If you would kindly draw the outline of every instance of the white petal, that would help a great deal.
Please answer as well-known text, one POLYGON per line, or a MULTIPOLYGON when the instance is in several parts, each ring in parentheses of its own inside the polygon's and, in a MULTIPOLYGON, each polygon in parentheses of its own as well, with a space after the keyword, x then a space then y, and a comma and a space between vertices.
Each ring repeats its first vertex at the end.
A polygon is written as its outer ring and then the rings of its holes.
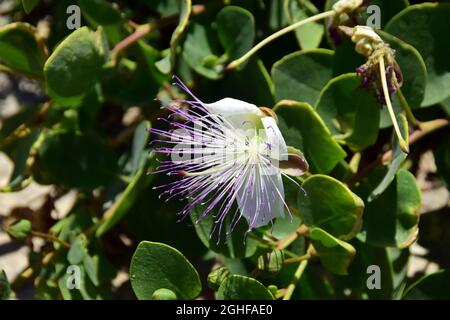
POLYGON ((245 130, 254 127, 259 127, 260 123, 260 118, 265 115, 256 105, 245 102, 237 99, 229 98, 226 98, 210 104, 205 104, 206 109, 211 113, 223 116, 233 127, 237 129, 241 129, 245 130))
POLYGON ((272 219, 279 217, 284 217, 284 191, 281 174, 277 174, 273 175, 262 175, 263 182, 267 189, 265 192, 268 193, 263 197, 264 201, 262 201, 259 197, 260 205, 257 211, 257 198, 252 191, 245 188, 240 189, 237 194, 237 201, 240 211, 247 221, 251 228, 256 228, 269 224, 272 219))
POLYGON ((277 160, 279 161, 288 159, 288 151, 286 143, 280 131, 274 118, 270 117, 265 117, 261 119, 265 130, 266 136, 267 141, 266 142, 270 144, 271 151, 269 155, 270 155, 271 159, 277 160))

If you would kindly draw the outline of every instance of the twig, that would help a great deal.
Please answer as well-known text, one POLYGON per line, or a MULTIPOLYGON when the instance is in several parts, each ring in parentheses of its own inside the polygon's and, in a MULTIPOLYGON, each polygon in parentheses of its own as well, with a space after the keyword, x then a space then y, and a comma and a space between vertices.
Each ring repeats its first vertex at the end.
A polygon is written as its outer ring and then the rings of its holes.
POLYGON ((55 236, 51 234, 41 232, 37 231, 31 231, 31 234, 32 236, 42 238, 48 241, 55 242, 59 243, 60 244, 67 249, 70 249, 71 245, 65 241, 61 239, 60 239, 55 236))

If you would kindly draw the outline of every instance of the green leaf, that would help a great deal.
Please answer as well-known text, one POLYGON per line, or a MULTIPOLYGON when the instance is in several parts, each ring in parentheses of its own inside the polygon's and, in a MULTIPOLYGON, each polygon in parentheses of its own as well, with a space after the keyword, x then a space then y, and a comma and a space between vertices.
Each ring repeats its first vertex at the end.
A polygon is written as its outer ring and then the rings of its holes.
POLYGON ((339 162, 345 158, 346 153, 332 137, 330 132, 320 117, 316 112, 309 104, 292 101, 284 100, 278 103, 274 108, 279 120, 279 126, 287 144, 301 150, 309 164, 311 172, 318 173, 329 173, 339 162))
POLYGON ((338 239, 320 228, 312 227, 308 235, 311 240, 318 257, 320 258, 322 264, 331 272, 340 275, 344 275, 348 274, 347 270, 353 259, 356 252, 354 247, 348 243, 338 239))
POLYGON ((50 132, 43 141, 38 150, 39 164, 33 172, 33 177, 43 183, 55 183, 62 184, 69 187, 84 189, 93 189, 99 186, 110 182, 118 170, 115 156, 110 148, 97 138, 90 135, 83 135, 71 133, 50 132))
MULTIPOLYGON (((275 219, 275 221, 271 230, 271 234, 278 239, 279 239, 283 238, 296 231, 300 226, 302 221, 301 220, 297 215, 293 215, 292 218, 288 216, 287 216, 283 218, 279 218, 275 219)), ((297 195, 298 191, 296 194, 297 195)))
POLYGON ((364 209, 364 205, 363 201, 342 183, 334 178, 323 175, 313 175, 305 180, 302 186, 306 191, 306 195, 303 193, 299 193, 298 200, 299 211, 305 224, 311 227, 319 227, 334 236, 340 239, 347 240, 353 238, 359 232, 362 222, 362 214, 364 209))
POLYGON ((242 8, 235 6, 225 6, 218 14, 215 21, 217 28, 218 39, 225 50, 225 53, 230 61, 239 58, 252 48, 255 36, 254 23, 254 18, 250 12, 242 8))
MULTIPOLYGON (((381 196, 366 205, 362 231, 357 237, 362 241, 372 245, 383 246, 392 246, 400 248, 407 247, 415 241, 418 233, 419 211, 421 204, 421 194, 414 177, 411 173, 401 168, 395 176, 394 180, 381 196)), ((360 186, 358 193, 362 196, 378 181, 376 172, 370 176, 364 184, 360 186)))
POLYGON ((387 25, 385 31, 401 39, 414 47, 419 51, 425 62, 428 73, 428 79, 422 106, 429 106, 439 102, 447 98, 450 94, 450 61, 448 58, 450 55, 450 46, 449 42, 444 40, 446 32, 450 29, 450 4, 428 3, 421 4, 410 6, 395 16, 387 25))
POLYGON ((87 254, 86 243, 87 245, 87 240, 85 236, 79 236, 74 239, 71 243, 70 249, 67 253, 67 259, 70 264, 76 265, 80 264, 83 260, 84 256, 87 254))
POLYGON ((163 288, 173 291, 179 299, 193 299, 197 297, 201 290, 201 285, 198 273, 187 259, 177 250, 165 244, 155 242, 143 241, 138 246, 133 256, 130 267, 130 276, 132 288, 138 299, 151 299, 156 290, 163 288))
POLYGON ((27 14, 31 13, 32 10, 39 4, 40 0, 22 0, 22 4, 25 12, 27 14))
POLYGON ((315 108, 324 121, 328 128, 335 137, 344 141, 355 151, 360 151, 376 142, 378 135, 379 126, 380 108, 375 96, 372 92, 360 88, 360 80, 358 76, 353 74, 345 74, 332 79, 323 89, 315 108))
POLYGON ((251 48, 255 37, 254 24, 254 20, 252 14, 246 10, 235 6, 227 6, 219 12, 215 21, 216 33, 210 26, 196 22, 191 22, 186 33, 186 36, 182 47, 183 57, 187 64, 198 73, 205 77, 214 80, 223 77, 224 64, 234 58, 240 57, 251 48))
POLYGON ((407 290, 403 298, 403 299, 414 300, 422 300, 426 299, 439 300, 446 300, 450 299, 450 292, 449 288, 447 284, 450 283, 450 270, 446 269, 447 270, 441 270, 423 277, 416 282, 410 287, 407 290))
POLYGON ((275 88, 275 100, 278 101, 285 99, 293 100, 301 102, 306 102, 314 106, 318 98, 323 87, 332 77, 333 55, 333 51, 324 49, 314 49, 312 50, 304 50, 287 55, 273 65, 272 72, 272 76, 275 88))
POLYGON ((41 78, 45 59, 46 59, 45 49, 42 43, 38 41, 37 34, 37 30, 32 26, 27 23, 17 22, 0 27, 0 63, 20 73, 33 78, 41 78))
POLYGON ((231 275, 223 281, 217 293, 217 299, 220 300, 272 300, 274 299, 272 295, 268 289, 262 284, 258 281, 252 278, 244 276, 238 275, 231 275))
POLYGON ((114 5, 109 2, 105 0, 78 0, 78 4, 83 14, 94 26, 103 25, 109 25, 116 24, 121 22, 121 14, 119 10, 114 5))
POLYGON ((90 256, 86 250, 86 253, 83 258, 83 265, 86 273, 90 280, 94 286, 99 286, 99 257, 97 256, 90 256))
POLYGON ((87 27, 83 27, 73 32, 58 45, 46 62, 44 68, 48 95, 62 105, 70 106, 79 104, 83 98, 84 94, 90 90, 99 78, 105 59, 102 44, 102 36, 103 34, 100 28, 97 33, 91 32, 87 27))
MULTIPOLYGON (((318 22, 312 22, 298 28, 295 31, 296 36, 301 48, 306 50, 311 49, 317 48, 320 44, 321 41, 324 34, 324 27, 322 23, 318 22)), ((308 0, 289 0, 285 6, 285 13, 288 19, 290 24, 303 20, 311 16, 315 15, 319 13, 318 9, 315 7, 313 3, 308 0)))
MULTIPOLYGON (((233 232, 230 232, 232 216, 230 215, 226 217, 220 233, 218 224, 215 223, 213 215, 211 214, 206 215, 205 217, 198 221, 202 208, 198 206, 192 210, 190 215, 191 219, 194 224, 196 233, 203 244, 208 248, 217 253, 221 253, 227 257, 233 258, 246 258, 254 255, 258 246, 258 241, 250 237, 245 238, 245 233, 248 229, 248 225, 245 219, 241 218, 234 228, 233 232)), ((233 212, 233 208, 229 211, 233 212)))
POLYGON ((22 219, 20 219, 20 220, 16 222, 9 226, 8 227, 6 231, 11 238, 19 240, 22 240, 27 238, 31 232, 32 226, 30 220, 22 219))
POLYGON ((223 70, 223 65, 220 63, 219 58, 214 52, 218 52, 218 46, 217 39, 215 39, 215 34, 208 27, 196 22, 191 22, 186 32, 186 35, 182 47, 183 58, 191 68, 201 75, 211 80, 219 79, 223 70))
MULTIPOLYGON (((77 204, 73 210, 65 217, 52 226, 50 230, 52 233, 57 234, 60 239, 69 242, 76 238, 94 223, 93 218, 93 213, 86 210, 81 204, 77 204)), ((62 245, 58 243, 54 243, 54 247, 58 250, 62 245)))
POLYGON ((9 298, 11 293, 10 285, 8 279, 4 270, 0 270, 0 300, 5 300, 9 298))
MULTIPOLYGON (((368 202, 372 201, 381 195, 388 187, 393 180, 395 176, 401 165, 407 156, 400 147, 399 142, 396 135, 393 133, 392 142, 392 149, 393 151, 392 156, 392 160, 390 164, 386 174, 381 181, 371 193, 368 198, 368 202)), ((405 116, 402 114, 398 114, 398 121, 400 129, 402 136, 405 140, 407 144, 409 139, 408 128, 408 123, 405 116)))
POLYGON ((378 30, 379 35, 395 50, 395 58, 402 72, 403 79, 403 83, 401 90, 411 108, 416 108, 420 107, 425 95, 427 80, 427 71, 424 60, 416 48, 397 38, 385 32, 378 30))

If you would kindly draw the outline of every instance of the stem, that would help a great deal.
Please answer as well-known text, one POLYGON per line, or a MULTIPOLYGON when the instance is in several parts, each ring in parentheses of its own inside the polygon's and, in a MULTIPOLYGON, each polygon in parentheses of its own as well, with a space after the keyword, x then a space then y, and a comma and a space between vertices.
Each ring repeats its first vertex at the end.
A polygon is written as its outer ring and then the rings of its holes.
POLYGON ((227 70, 231 70, 237 68, 241 64, 247 60, 254 54, 266 45, 277 38, 286 34, 306 24, 330 17, 335 15, 335 11, 331 10, 310 17, 303 20, 297 22, 274 33, 269 36, 260 42, 245 54, 241 57, 235 60, 228 64, 226 68, 227 70))
POLYGON ((307 226, 305 225, 301 225, 298 229, 284 238, 280 240, 279 241, 277 247, 278 249, 282 250, 288 247, 293 242, 301 235, 305 235, 307 234, 309 230, 307 226))
POLYGON ((399 140, 399 144, 401 148, 405 153, 409 153, 409 149, 408 144, 403 138, 398 125, 391 102, 386 79, 384 58, 385 57, 381 56, 379 64, 380 70, 380 74, 383 90, 384 95, 389 114, 394 127, 395 132, 399 140))
POLYGON ((409 105, 400 88, 398 88, 396 92, 396 94, 399 100, 400 104, 402 108, 405 113, 409 123, 416 129, 420 127, 420 123, 415 117, 409 105))
POLYGON ((62 240, 51 234, 49 234, 37 231, 31 231, 31 234, 32 236, 42 238, 49 241, 56 242, 60 244, 64 247, 68 249, 70 249, 70 244, 63 240, 62 240))
POLYGON ((291 282, 287 288, 285 294, 283 298, 283 300, 290 300, 293 293, 296 287, 296 286, 300 279, 308 263, 308 259, 301 261, 298 268, 297 269, 291 282))

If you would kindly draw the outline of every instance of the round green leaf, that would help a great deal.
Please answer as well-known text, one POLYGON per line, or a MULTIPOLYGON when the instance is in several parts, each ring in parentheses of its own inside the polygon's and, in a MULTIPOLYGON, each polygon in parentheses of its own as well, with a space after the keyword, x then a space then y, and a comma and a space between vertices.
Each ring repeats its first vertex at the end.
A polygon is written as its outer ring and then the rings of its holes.
POLYGON ((216 32, 209 26, 194 22, 190 23, 183 45, 183 57, 190 67, 200 74, 210 79, 220 79, 223 75, 224 64, 228 61, 241 56, 252 48, 255 35, 254 26, 254 20, 252 14, 248 11, 239 7, 233 6, 227 6, 219 12, 215 20, 216 32))
POLYGON ((321 91, 323 87, 332 77, 333 55, 333 51, 324 49, 315 49, 296 52, 284 57, 273 65, 272 72, 272 76, 275 88, 275 101, 286 99, 304 102, 314 105, 319 97, 321 91))
POLYGON ((314 109, 308 103, 301 103, 293 101, 283 100, 278 103, 274 108, 279 120, 279 126, 287 144, 301 150, 309 164, 311 172, 324 173, 330 172, 336 165, 339 162, 345 158, 346 153, 333 138, 323 121, 314 109))
POLYGON ((397 37, 416 48, 419 51, 425 62, 428 73, 428 79, 422 106, 430 106, 443 100, 450 95, 450 61, 448 58, 450 55, 450 45, 445 36, 450 28, 450 4, 427 3, 410 6, 395 16, 387 25, 385 31, 397 37))
POLYGON ((242 8, 235 6, 227 6, 218 13, 215 21, 217 28, 218 38, 224 49, 227 56, 230 61, 239 58, 252 48, 255 36, 254 25, 254 18, 250 12, 242 8))
POLYGON ((252 278, 244 276, 238 275, 231 275, 225 279, 220 286, 216 297, 220 300, 273 300, 273 297, 269 290, 262 284, 258 281, 252 278))
POLYGON ((143 241, 138 246, 133 256, 130 267, 130 279, 133 290, 137 297, 142 300, 152 298, 158 289, 165 289, 173 291, 179 299, 195 299, 201 291, 201 285, 198 273, 189 261, 183 255, 183 254, 174 248, 162 243, 143 241))
POLYGON ((450 291, 448 283, 450 283, 450 270, 446 269, 447 270, 441 270, 423 277, 413 284, 407 291, 402 299, 417 300, 431 299, 434 300, 446 300, 450 299, 450 291))
POLYGON ((37 30, 32 26, 26 23, 16 22, 0 27, 0 63, 12 69, 29 76, 38 78, 42 77, 42 73, 45 59, 46 57, 43 44, 38 42, 36 34, 37 30))
MULTIPOLYGON (((411 173, 401 168, 397 173, 394 180, 384 192, 376 199, 366 204, 362 230, 358 237, 361 241, 372 245, 383 246, 393 246, 403 248, 408 246, 415 241, 418 233, 419 211, 421 204, 421 194, 414 177, 411 173)), ((379 182, 379 176, 376 171, 374 174, 370 175, 365 183, 359 187, 362 188, 357 191, 361 196, 365 196, 375 183, 379 182)))
POLYGON ((219 79, 223 70, 223 66, 220 62, 219 58, 215 53, 219 51, 217 40, 212 30, 199 23, 191 22, 186 32, 185 39, 182 46, 182 50, 183 58, 191 68, 204 77, 211 79, 219 79))
POLYGON ((315 250, 323 265, 331 272, 340 275, 344 275, 348 274, 347 270, 353 259, 356 252, 354 247, 348 243, 334 237, 320 228, 315 227, 310 229, 309 235, 315 250))
MULTIPOLYGON (((324 27, 322 23, 318 22, 313 22, 305 25, 296 29, 295 32, 298 41, 302 49, 313 49, 319 46, 321 41, 324 34, 324 27)), ((318 9, 315 7, 313 3, 308 0, 290 0, 285 7, 285 13, 290 23, 291 24, 305 19, 311 16, 315 15, 319 13, 318 9)))
POLYGON ((86 27, 82 27, 72 33, 58 45, 52 54, 45 63, 44 70, 48 94, 52 98, 60 104, 71 105, 78 104, 86 92, 90 90, 99 77, 105 60, 102 52, 100 34, 96 34, 92 32, 86 27))
POLYGON ((110 148, 97 138, 89 135, 82 135, 71 133, 63 133, 56 132, 48 134, 42 143, 38 151, 39 161, 37 168, 33 173, 34 177, 39 181, 43 183, 56 183, 65 185, 69 187, 84 189, 93 189, 111 181, 117 171, 117 165, 115 156, 110 148))
POLYGON ((329 176, 321 175, 313 175, 305 180, 302 186, 305 189, 307 194, 299 193, 298 202, 299 212, 302 217, 305 224, 312 227, 319 227, 335 237, 345 240, 353 238, 360 229, 362 222, 362 215, 364 208, 364 202, 341 182, 329 176))
POLYGON ((330 131, 337 139, 341 139, 347 143, 353 150, 360 151, 375 143, 378 136, 380 111, 379 105, 374 94, 371 92, 360 88, 361 79, 355 74, 345 74, 332 79, 323 89, 316 106, 316 110, 322 118, 330 131))

